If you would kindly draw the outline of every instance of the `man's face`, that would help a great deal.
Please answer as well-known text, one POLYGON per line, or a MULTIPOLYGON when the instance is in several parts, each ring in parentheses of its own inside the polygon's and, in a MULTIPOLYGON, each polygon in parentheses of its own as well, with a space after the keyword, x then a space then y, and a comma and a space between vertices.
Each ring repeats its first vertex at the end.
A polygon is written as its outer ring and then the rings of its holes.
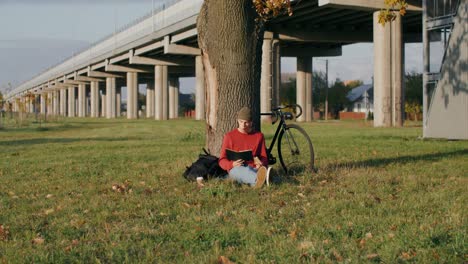
POLYGON ((240 132, 246 133, 250 133, 252 128, 252 121, 243 120, 241 119, 237 119, 240 132))

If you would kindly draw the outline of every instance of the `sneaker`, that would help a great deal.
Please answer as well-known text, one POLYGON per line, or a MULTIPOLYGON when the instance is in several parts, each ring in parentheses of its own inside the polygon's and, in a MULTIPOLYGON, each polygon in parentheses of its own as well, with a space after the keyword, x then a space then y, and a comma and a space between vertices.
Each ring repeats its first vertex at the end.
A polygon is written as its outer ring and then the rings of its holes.
POLYGON ((272 169, 272 167, 268 167, 266 175, 266 182, 267 186, 271 185, 269 183, 270 173, 272 169))
POLYGON ((258 169, 257 174, 257 176, 256 183, 254 187, 255 188, 261 188, 265 182, 267 175, 267 171, 266 167, 262 166, 258 169))

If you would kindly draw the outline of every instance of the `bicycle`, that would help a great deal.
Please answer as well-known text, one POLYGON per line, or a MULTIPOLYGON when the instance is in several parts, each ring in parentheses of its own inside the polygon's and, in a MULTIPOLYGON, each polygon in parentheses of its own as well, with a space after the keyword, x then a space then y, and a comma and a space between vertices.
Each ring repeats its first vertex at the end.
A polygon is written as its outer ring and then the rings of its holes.
POLYGON ((285 120, 291 120, 295 118, 292 112, 281 111, 284 109, 293 107, 299 109, 299 112, 296 116, 296 118, 302 115, 302 107, 296 104, 294 105, 280 106, 272 109, 272 113, 261 113, 261 115, 269 115, 275 117, 272 126, 279 120, 279 123, 273 138, 267 150, 267 153, 269 165, 272 165, 276 163, 276 158, 271 154, 277 139, 278 141, 278 145, 277 149, 280 162, 286 174, 295 175, 304 172, 315 172, 314 161, 314 151, 311 139, 303 128, 295 124, 287 124, 285 120))

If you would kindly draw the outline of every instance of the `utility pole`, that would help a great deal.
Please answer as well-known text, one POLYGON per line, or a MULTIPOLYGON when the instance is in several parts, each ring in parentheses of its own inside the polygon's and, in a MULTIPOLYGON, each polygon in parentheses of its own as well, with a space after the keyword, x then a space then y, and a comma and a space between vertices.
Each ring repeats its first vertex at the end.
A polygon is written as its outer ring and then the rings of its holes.
POLYGON ((325 98, 325 120, 329 119, 328 118, 328 88, 329 90, 328 83, 328 58, 326 61, 326 81, 325 98))

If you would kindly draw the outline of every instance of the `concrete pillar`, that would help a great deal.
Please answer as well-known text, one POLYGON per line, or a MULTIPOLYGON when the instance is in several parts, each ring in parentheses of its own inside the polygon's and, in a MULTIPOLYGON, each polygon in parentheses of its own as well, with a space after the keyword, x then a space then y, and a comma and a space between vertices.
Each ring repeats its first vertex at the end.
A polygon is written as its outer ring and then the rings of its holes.
POLYGON ((179 84, 179 78, 177 77, 172 77, 170 78, 169 79, 169 119, 173 119, 178 118, 178 110, 179 84))
MULTIPOLYGON (((272 59, 273 61, 272 54, 272 38, 265 38, 263 42, 262 51, 262 60, 261 73, 260 96, 260 112, 265 113, 270 112, 272 107, 271 100, 272 96, 273 76, 272 59)), ((271 116, 261 116, 261 121, 267 121, 271 120, 271 116)))
POLYGON ((311 121, 312 113, 312 61, 312 57, 297 57, 297 74, 296 85, 297 89, 296 94, 296 103, 302 107, 303 112, 301 116, 296 120, 300 122, 307 121, 311 121))
POLYGON ((28 112, 30 113, 34 113, 34 95, 33 95, 29 97, 28 100, 28 112))
POLYGON ((106 103, 107 101, 106 96, 105 94, 101 94, 101 117, 106 117, 107 115, 106 111, 107 109, 106 103))
POLYGON ((272 107, 275 107, 281 105, 280 98, 281 74, 281 58, 280 41, 276 39, 273 39, 272 48, 272 60, 273 64, 272 66, 273 70, 272 72, 273 76, 272 93, 272 99, 271 103, 272 107))
POLYGON ((154 82, 149 82, 148 84, 147 82, 146 97, 146 116, 147 118, 154 117, 155 109, 155 95, 154 82))
POLYGON ((168 120, 168 67, 166 66, 156 65, 155 68, 155 120, 168 120))
POLYGON ((43 92, 40 96, 40 112, 41 114, 45 114, 46 112, 46 100, 45 96, 46 97, 44 93, 43 92))
POLYGON ((68 88, 68 117, 75 117, 75 87, 72 86, 68 88))
POLYGON ((67 107, 66 104, 67 100, 66 95, 67 97, 67 89, 63 88, 64 89, 60 89, 60 115, 62 116, 66 116, 67 111, 67 107))
POLYGON ((132 72, 127 72, 127 118, 130 119, 134 119, 138 117, 138 97, 137 99, 138 93, 138 73, 132 72))
POLYGON ((86 89, 85 84, 79 84, 78 87, 78 112, 78 117, 85 117, 85 106, 86 108, 85 99, 85 93, 86 89))
POLYGON ((195 60, 196 76, 196 81, 195 108, 195 116, 196 120, 204 120, 205 118, 205 83, 204 70, 201 56, 196 56, 195 60))
POLYGON ((92 81, 90 85, 91 86, 90 90, 91 89, 90 97, 91 103, 90 116, 93 118, 99 117, 99 82, 95 81, 92 81))
POLYGON ((116 116, 116 78, 112 77, 107 77, 106 80, 106 116, 108 119, 117 117, 116 116))
POLYGON ((46 110, 48 116, 49 114, 49 116, 53 114, 53 94, 52 92, 48 92, 47 95, 47 103, 46 110))
POLYGON ((59 91, 57 90, 53 92, 53 115, 58 116, 60 111, 59 106, 60 106, 59 103, 59 91))
POLYGON ((121 87, 117 88, 116 86, 116 105, 115 109, 116 113, 116 117, 120 117, 121 115, 121 87))
POLYGON ((401 17, 398 13, 396 20, 386 23, 384 27, 378 23, 378 19, 379 11, 375 11, 373 16, 374 56, 374 126, 382 126, 386 127, 403 125, 404 101, 403 94, 403 65, 402 52, 403 48, 402 35, 401 17))

